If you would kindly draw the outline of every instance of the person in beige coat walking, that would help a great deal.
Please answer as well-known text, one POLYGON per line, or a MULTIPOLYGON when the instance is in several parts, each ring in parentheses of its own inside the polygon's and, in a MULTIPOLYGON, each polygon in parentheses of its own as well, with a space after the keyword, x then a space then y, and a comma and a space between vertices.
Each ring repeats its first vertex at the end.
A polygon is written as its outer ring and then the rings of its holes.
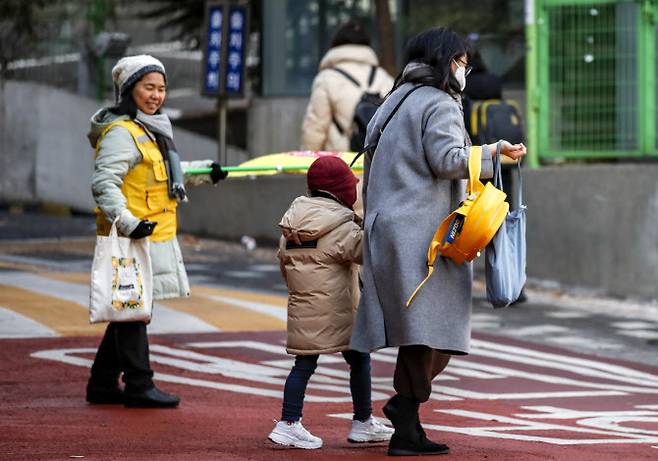
POLYGON ((383 98, 393 87, 393 78, 379 66, 378 59, 374 51, 370 46, 370 40, 363 26, 355 21, 349 21, 338 28, 332 40, 330 48, 321 60, 318 73, 313 82, 311 95, 302 126, 302 149, 316 151, 333 151, 340 152, 349 150, 352 125, 355 109, 364 91, 380 94, 383 98), (357 84, 344 75, 341 71, 351 77, 357 84))
POLYGON ((349 350, 353 319, 359 296, 355 265, 361 262, 362 230, 356 222, 352 207, 356 199, 356 185, 358 180, 344 161, 335 156, 324 156, 316 160, 308 170, 307 182, 310 195, 296 198, 279 223, 282 233, 279 249, 281 270, 289 290, 287 332, 287 352, 296 356, 295 363, 285 383, 282 416, 270 434, 268 439, 277 444, 309 449, 321 448, 323 441, 306 430, 301 423, 304 396, 307 384, 317 365, 319 354, 341 352, 350 367, 350 387, 353 403, 354 417, 348 438, 349 442, 375 442, 389 440, 394 431, 376 420, 372 415, 371 395, 370 354, 349 350))

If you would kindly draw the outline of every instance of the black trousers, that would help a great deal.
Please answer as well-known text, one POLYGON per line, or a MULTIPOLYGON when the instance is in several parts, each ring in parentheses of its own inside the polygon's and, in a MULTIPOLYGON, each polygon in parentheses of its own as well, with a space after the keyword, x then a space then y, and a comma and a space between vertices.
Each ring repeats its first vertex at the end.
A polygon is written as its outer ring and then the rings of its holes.
POLYGON ((102 387, 115 387, 118 383, 119 376, 123 373, 123 381, 126 386, 126 391, 132 393, 138 393, 153 387, 153 372, 150 367, 149 354, 149 347, 146 326, 145 322, 111 322, 108 326, 97 351, 95 359, 91 369, 90 385, 102 387))
POLYGON ((394 388, 396 393, 405 397, 416 400, 422 403, 428 400, 430 396, 432 388, 432 381, 447 365, 450 359, 450 355, 423 345, 399 346, 395 371, 394 372, 394 388))
MULTIPOLYGON (((370 354, 360 352, 352 350, 342 352, 343 357, 350 367, 350 389, 353 403, 354 419, 364 421, 368 419, 372 413, 371 390, 371 367, 370 354)), ((285 383, 282 416, 282 421, 296 421, 301 420, 306 388, 309 380, 316 368, 319 355, 298 355, 285 383)))

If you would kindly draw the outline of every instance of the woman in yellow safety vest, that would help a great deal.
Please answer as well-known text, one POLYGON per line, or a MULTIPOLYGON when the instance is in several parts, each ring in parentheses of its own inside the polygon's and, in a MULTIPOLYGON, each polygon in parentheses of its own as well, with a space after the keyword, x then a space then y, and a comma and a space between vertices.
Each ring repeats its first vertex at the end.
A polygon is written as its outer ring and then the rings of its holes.
MULTIPOLYGON (((112 74, 117 104, 113 107, 101 109, 92 116, 89 138, 96 153, 92 183, 92 191, 97 207, 97 235, 107 235, 115 218, 119 233, 134 239, 149 237, 153 274, 153 300, 189 296, 189 285, 176 235, 176 210, 179 202, 186 200, 185 182, 197 184, 205 182, 216 183, 227 175, 215 161, 181 162, 173 142, 172 126, 167 115, 160 111, 166 95, 166 75, 164 65, 152 56, 141 55, 121 58, 113 69, 112 74), (211 167, 211 174, 186 177, 183 172, 185 167, 211 167)), ((161 391, 153 384, 146 327, 145 322, 110 322, 96 354, 86 392, 86 398, 89 403, 106 404, 124 404, 130 407, 176 407, 180 401, 179 397, 161 391), (122 373, 125 386, 123 390, 119 387, 118 380, 122 373)))

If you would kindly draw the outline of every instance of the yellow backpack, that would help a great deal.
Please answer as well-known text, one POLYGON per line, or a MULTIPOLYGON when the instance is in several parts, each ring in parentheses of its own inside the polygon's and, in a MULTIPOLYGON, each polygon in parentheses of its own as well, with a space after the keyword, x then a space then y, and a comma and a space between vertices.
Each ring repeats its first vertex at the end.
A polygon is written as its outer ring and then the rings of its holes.
POLYGON ((479 179, 481 168, 482 146, 474 146, 470 148, 468 163, 469 171, 469 180, 467 188, 467 197, 458 208, 445 218, 438 228, 429 246, 427 258, 428 274, 407 300, 406 304, 408 308, 414 298, 433 273, 435 259, 439 254, 452 260, 459 265, 466 261, 471 261, 486 247, 501 226, 509 210, 509 204, 505 201, 506 194, 489 182, 485 186, 479 179))

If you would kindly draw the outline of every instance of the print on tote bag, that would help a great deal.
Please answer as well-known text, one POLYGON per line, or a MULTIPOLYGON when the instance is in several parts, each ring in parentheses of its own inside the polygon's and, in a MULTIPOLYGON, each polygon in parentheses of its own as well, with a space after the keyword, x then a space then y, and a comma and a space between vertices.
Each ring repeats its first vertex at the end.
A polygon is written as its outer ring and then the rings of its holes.
POLYGON ((115 219, 108 236, 98 235, 96 239, 96 243, 92 265, 90 295, 90 323, 107 322, 128 322, 137 321, 150 322, 152 310, 152 292, 153 288, 152 273, 152 265, 150 255, 150 242, 148 238, 136 240, 118 235, 115 219))
POLYGON ((119 257, 112 256, 113 275, 112 282, 112 305, 116 310, 131 309, 138 309, 143 308, 144 304, 143 294, 144 288, 140 266, 134 258, 130 257, 119 257))

